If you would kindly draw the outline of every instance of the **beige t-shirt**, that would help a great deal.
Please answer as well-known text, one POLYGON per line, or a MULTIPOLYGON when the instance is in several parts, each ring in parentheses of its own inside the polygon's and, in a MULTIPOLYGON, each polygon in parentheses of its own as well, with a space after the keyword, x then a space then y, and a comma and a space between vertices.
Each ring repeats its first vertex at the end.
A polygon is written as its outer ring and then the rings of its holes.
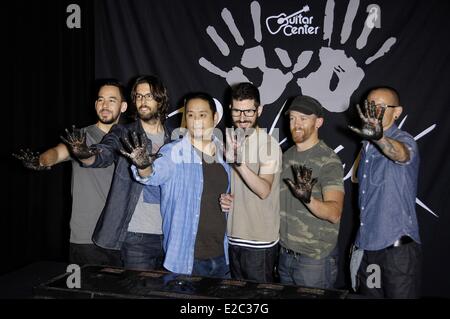
POLYGON ((280 211, 279 191, 280 183, 281 163, 282 153, 278 143, 273 137, 268 135, 264 129, 258 128, 246 139, 242 151, 243 157, 243 161, 255 174, 274 174, 274 178, 269 196, 264 200, 258 197, 245 183, 237 172, 233 170, 231 181, 231 191, 234 196, 233 204, 228 217, 227 233, 229 237, 247 240, 267 242, 277 241, 279 237, 280 211))

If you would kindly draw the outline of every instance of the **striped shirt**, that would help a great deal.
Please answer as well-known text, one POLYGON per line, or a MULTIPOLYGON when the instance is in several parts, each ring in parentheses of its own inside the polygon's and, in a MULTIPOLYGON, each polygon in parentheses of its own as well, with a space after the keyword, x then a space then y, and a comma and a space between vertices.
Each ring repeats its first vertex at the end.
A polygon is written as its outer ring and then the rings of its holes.
POLYGON ((278 243, 279 240, 269 242, 261 241, 246 240, 237 238, 229 237, 228 238, 228 243, 231 245, 245 247, 251 248, 262 249, 270 248, 274 246, 278 243))

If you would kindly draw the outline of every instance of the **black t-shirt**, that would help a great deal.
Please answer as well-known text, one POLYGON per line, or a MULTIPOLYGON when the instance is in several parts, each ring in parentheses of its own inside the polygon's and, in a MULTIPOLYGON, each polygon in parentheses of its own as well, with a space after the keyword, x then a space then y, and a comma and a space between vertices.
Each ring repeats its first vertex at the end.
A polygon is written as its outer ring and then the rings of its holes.
POLYGON ((200 216, 197 234, 196 238, 195 251, 194 255, 196 259, 205 259, 217 257, 224 254, 224 248, 223 243, 226 230, 226 221, 225 214, 221 210, 219 202, 220 194, 227 192, 228 180, 227 174, 222 164, 202 152, 198 152, 202 157, 203 179, 203 189, 200 210, 200 216))

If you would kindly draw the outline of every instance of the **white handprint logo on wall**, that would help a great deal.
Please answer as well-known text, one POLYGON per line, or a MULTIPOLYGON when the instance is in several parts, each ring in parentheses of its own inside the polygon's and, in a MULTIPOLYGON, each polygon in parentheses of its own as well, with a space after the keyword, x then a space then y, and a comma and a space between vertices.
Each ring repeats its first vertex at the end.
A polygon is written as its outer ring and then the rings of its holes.
MULTIPOLYGON (((333 28, 335 0, 328 0, 326 4, 323 32, 323 40, 328 41, 327 46, 320 48, 318 53, 320 64, 319 68, 305 77, 297 78, 297 83, 303 94, 312 96, 319 100, 326 109, 331 112, 344 112, 349 106, 351 95, 359 86, 365 75, 364 70, 359 66, 354 58, 347 55, 344 50, 330 47, 333 28), (337 84, 332 88, 331 82, 333 78, 337 84)), ((252 47, 245 48, 242 54, 239 66, 234 66, 228 71, 223 70, 202 56, 199 60, 199 64, 211 73, 218 75, 225 79, 229 85, 245 81, 254 82, 245 75, 243 70, 240 66, 250 69, 259 69, 262 74, 262 81, 259 87, 262 103, 266 105, 275 102, 284 92, 289 82, 294 78, 294 74, 304 69, 309 63, 313 55, 313 51, 304 51, 299 54, 296 63, 293 64, 286 50, 279 48, 274 49, 282 65, 288 71, 284 71, 280 68, 271 68, 267 66, 266 57, 262 43, 261 20, 261 8, 258 1, 253 1, 250 6, 251 15, 254 29, 254 38, 258 44, 252 47)), ((345 45, 352 31, 352 25, 359 7, 359 0, 350 0, 347 9, 340 36, 340 44, 345 45)), ((367 9, 368 15, 362 31, 356 43, 356 49, 362 49, 366 46, 368 37, 374 28, 374 23, 378 28, 379 22, 373 12, 374 5, 369 5, 367 9)), ((238 29, 231 13, 228 9, 224 8, 221 14, 222 18, 233 36, 237 45, 241 47, 245 47, 245 42, 238 29)), ((231 53, 229 46, 219 35, 213 26, 208 26, 206 31, 224 57, 231 53)), ((388 38, 375 54, 364 61, 365 66, 387 53, 396 42, 395 37, 388 38)))
MULTIPOLYGON (((362 68, 358 66, 354 58, 346 55, 345 51, 331 48, 330 45, 333 32, 334 10, 335 5, 334 0, 328 0, 326 5, 324 23, 323 40, 328 40, 328 46, 322 47, 319 51, 320 66, 318 70, 308 75, 307 77, 298 79, 297 82, 301 89, 303 94, 313 96, 319 100, 326 109, 332 112, 342 112, 348 110, 351 95, 359 86, 365 74, 362 68), (337 76, 338 82, 334 90, 330 90, 330 82, 333 76, 337 76)), ((340 36, 340 41, 341 45, 345 44, 350 36, 354 20, 359 7, 359 0, 350 0, 348 6, 340 36)), ((362 49, 366 46, 368 37, 374 28, 374 22, 373 5, 369 5, 368 10, 368 15, 362 31, 356 42, 357 49, 362 49)), ((385 41, 379 50, 365 61, 366 66, 371 63, 388 52, 395 43, 396 39, 392 37, 385 41)))
MULTIPOLYGON (((271 104, 277 100, 283 93, 287 85, 293 78, 292 72, 283 73, 283 71, 279 69, 267 67, 264 48, 260 45, 244 49, 241 59, 240 64, 248 69, 257 68, 262 72, 262 81, 259 88, 261 97, 261 101, 263 105, 271 104)), ((224 71, 203 57, 199 58, 199 64, 209 71, 224 78, 230 86, 239 82, 253 82, 244 75, 243 69, 238 66, 234 66, 230 71, 224 71)), ((230 11, 225 7, 220 14, 234 38, 237 46, 244 46, 245 42, 242 37, 235 23, 230 11)), ((254 37, 257 43, 261 43, 262 39, 261 24, 260 22, 261 10, 259 3, 255 1, 251 3, 251 13, 254 29, 254 37)), ((228 56, 230 52, 229 47, 219 35, 214 27, 208 26, 206 31, 216 45, 224 56, 228 56)), ((286 51, 279 49, 274 49, 280 59, 284 67, 288 67, 292 65, 286 51)))

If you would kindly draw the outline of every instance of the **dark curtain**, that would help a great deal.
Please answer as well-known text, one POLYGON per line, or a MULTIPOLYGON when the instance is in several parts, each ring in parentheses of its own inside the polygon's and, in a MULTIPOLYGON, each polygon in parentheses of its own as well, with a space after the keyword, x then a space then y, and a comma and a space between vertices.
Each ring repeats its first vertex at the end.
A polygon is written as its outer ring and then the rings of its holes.
POLYGON ((6 90, 3 94, 3 137, 6 147, 2 147, 1 165, 5 175, 1 201, 7 204, 2 207, 0 216, 2 251, 0 267, 0 273, 14 269, 34 261, 43 260, 65 261, 68 255, 69 225, 71 205, 71 166, 69 162, 55 166, 51 171, 37 172, 26 170, 10 154, 22 148, 29 148, 35 151, 43 151, 58 144, 60 135, 73 124, 80 126, 94 123, 96 119, 91 93, 94 77, 93 6, 92 1, 76 1, 81 9, 81 29, 68 29, 66 20, 70 13, 65 12, 68 5, 75 1, 15 1, 2 10, 6 25, 3 29, 2 50, 7 53, 3 57, 3 70, 6 70, 6 90))

